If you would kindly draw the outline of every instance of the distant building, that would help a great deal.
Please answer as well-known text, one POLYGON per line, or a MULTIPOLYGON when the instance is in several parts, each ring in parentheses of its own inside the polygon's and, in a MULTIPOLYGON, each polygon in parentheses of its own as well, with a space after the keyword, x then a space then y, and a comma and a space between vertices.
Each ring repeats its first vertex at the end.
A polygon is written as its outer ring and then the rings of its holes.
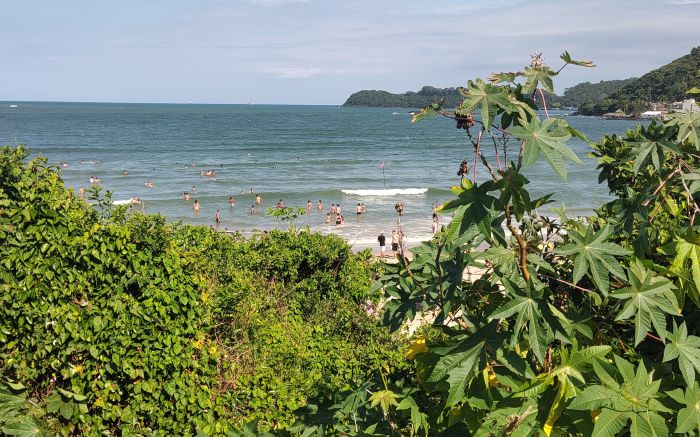
POLYGON ((664 117, 664 113, 661 111, 647 111, 640 114, 640 118, 647 119, 661 119, 664 117))
POLYGON ((697 104, 695 99, 687 99, 682 102, 682 105, 681 110, 698 111, 700 111, 700 106, 697 104))

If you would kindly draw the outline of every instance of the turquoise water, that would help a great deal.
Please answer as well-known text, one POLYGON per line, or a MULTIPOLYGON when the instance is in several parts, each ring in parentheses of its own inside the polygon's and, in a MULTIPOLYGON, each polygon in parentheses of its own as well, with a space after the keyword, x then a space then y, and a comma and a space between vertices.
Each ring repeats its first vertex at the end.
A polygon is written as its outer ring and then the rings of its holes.
MULTIPOLYGON (((14 102, 0 104, 0 144, 26 143, 33 155, 44 155, 52 162, 68 163, 60 172, 69 187, 88 187, 90 176, 100 177, 102 186, 112 191, 115 201, 141 197, 148 212, 165 214, 169 220, 214 225, 215 210, 221 209, 221 229, 246 231, 269 229, 280 224, 264 212, 282 199, 286 205, 303 207, 310 199, 315 208, 297 222, 318 231, 338 233, 357 245, 373 244, 379 231, 390 232, 396 225, 395 202, 404 201, 407 214, 401 219, 408 241, 418 241, 430 237, 432 206, 449 198, 448 188, 460 180, 456 174, 461 159, 474 159, 463 130, 456 130, 451 119, 437 118, 413 125, 407 109, 347 108, 324 106, 119 104, 14 102), (332 202, 341 204, 347 224, 341 226, 325 225, 325 213, 332 202), (183 191, 190 191, 196 187, 193 197, 203 206, 200 213, 193 212, 192 201, 181 200, 183 191), (254 200, 251 188, 263 198, 262 208, 254 215, 249 214, 254 200), (368 212, 360 217, 354 213, 358 201, 366 204, 368 212), (200 176, 200 170, 215 170, 215 179, 200 176), (390 194, 386 189, 403 190, 419 194, 390 194), (237 200, 234 209, 227 204, 230 194, 237 200), (325 211, 320 214, 315 205, 322 199, 325 211), (149 179, 155 186, 150 189, 144 186, 149 179), (385 162, 384 176, 379 164, 385 162)), ((607 199, 607 189, 597 182, 596 162, 587 157, 588 146, 577 139, 570 144, 585 164, 568 166, 569 182, 561 182, 543 161, 525 171, 536 194, 554 192, 555 206, 565 205, 575 214, 585 214, 607 199)), ((623 133, 637 122, 568 116, 569 123, 596 141, 605 133, 623 133)), ((481 181, 488 174, 481 165, 476 174, 481 181)), ((517 154, 517 144, 512 143, 513 157, 517 154)))

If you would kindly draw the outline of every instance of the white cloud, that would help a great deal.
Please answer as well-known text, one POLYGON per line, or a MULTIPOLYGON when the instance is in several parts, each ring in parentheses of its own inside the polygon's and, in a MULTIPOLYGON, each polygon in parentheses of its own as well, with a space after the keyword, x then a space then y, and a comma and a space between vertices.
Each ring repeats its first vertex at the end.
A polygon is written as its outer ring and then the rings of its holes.
POLYGON ((268 66, 263 69, 266 73, 271 74, 277 77, 285 79, 306 79, 316 77, 321 74, 321 69, 314 67, 304 67, 283 65, 285 66, 268 66))
POLYGON ((667 0, 666 3, 672 5, 696 5, 700 4, 700 0, 667 0))

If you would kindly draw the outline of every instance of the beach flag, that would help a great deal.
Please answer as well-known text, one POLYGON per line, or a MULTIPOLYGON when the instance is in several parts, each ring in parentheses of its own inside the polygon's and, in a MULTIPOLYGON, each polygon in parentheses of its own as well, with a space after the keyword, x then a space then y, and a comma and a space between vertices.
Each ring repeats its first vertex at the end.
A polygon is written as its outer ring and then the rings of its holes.
POLYGON ((381 161, 381 162, 379 166, 381 169, 384 169, 384 161, 381 161))

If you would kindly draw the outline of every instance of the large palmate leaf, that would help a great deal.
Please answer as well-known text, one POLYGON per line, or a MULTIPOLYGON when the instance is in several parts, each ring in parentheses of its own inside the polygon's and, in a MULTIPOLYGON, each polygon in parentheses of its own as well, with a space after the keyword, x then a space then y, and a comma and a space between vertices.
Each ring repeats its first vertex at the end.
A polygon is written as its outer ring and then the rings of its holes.
POLYGON ((690 261, 691 265, 692 278, 696 284, 700 284, 700 233, 694 231, 693 229, 689 228, 685 235, 677 237, 675 250, 676 256, 672 264, 671 269, 676 272, 680 271, 685 267, 686 262, 690 261))
POLYGON ((577 283, 587 273, 598 289, 606 296, 609 289, 609 274, 611 273, 621 279, 626 280, 624 270, 615 257, 629 255, 629 251, 614 243, 606 241, 613 231, 612 227, 606 225, 596 233, 590 224, 584 235, 575 230, 569 231, 570 242, 556 250, 558 254, 573 256, 574 267, 573 274, 573 282, 577 283))
POLYGON ((456 109, 459 114, 473 113, 477 107, 481 107, 481 120, 485 128, 489 128, 495 118, 499 108, 508 113, 517 112, 522 110, 521 106, 509 94, 508 89, 484 82, 481 78, 476 80, 468 82, 468 87, 464 90, 465 98, 461 105, 456 109))
POLYGON ((664 162, 665 157, 664 152, 675 154, 681 153, 673 143, 666 139, 651 139, 645 138, 638 142, 632 142, 634 152, 636 155, 634 162, 634 172, 638 173, 641 167, 650 159, 658 172, 661 172, 661 163, 664 162))
POLYGON ((674 319, 673 324, 673 332, 666 338, 671 342, 666 345, 662 361, 666 362, 677 358, 679 367, 688 387, 695 385, 696 373, 700 373, 700 337, 689 335, 685 321, 678 327, 674 319))
POLYGON ((551 93, 554 93, 554 88, 552 78, 555 74, 548 66, 538 66, 536 67, 526 67, 523 72, 526 79, 525 83, 523 84, 522 91, 527 94, 533 93, 537 89, 539 84, 541 84, 543 89, 551 93))
POLYGON ((523 164, 527 166, 534 164, 542 153, 547 161, 554 170, 563 180, 567 180, 567 174, 564 159, 579 163, 583 162, 578 157, 566 144, 567 141, 571 136, 566 129, 567 123, 560 120, 548 119, 543 122, 537 117, 532 117, 530 121, 524 125, 513 127, 510 132, 516 137, 524 141, 523 164))
POLYGON ((480 185, 474 184, 467 180, 462 180, 462 187, 453 187, 452 191, 457 194, 457 199, 444 203, 435 211, 444 213, 455 211, 455 219, 459 220, 461 230, 465 230, 474 224, 481 231, 483 235, 489 235, 491 231, 491 222, 496 211, 500 207, 500 203, 498 199, 490 195, 489 192, 495 189, 493 181, 487 181, 480 185))
POLYGON ((537 359, 542 363, 547 345, 553 339, 548 331, 543 326, 544 315, 551 315, 551 311, 542 297, 543 293, 541 289, 536 288, 531 280, 523 290, 510 280, 504 277, 503 282, 506 292, 512 299, 491 313, 488 320, 504 319, 512 316, 516 317, 510 344, 516 344, 524 327, 527 326, 527 338, 530 344, 530 348, 537 359))
POLYGON ((479 365, 486 363, 486 346, 496 347, 500 344, 496 330, 497 324, 489 323, 474 333, 457 345, 452 347, 432 348, 429 352, 420 355, 418 359, 426 362, 435 361, 433 367, 426 372, 426 383, 438 383, 444 381, 448 384, 447 406, 455 405, 463 399, 467 385, 478 373, 479 365))
POLYGON ((698 431, 700 431, 700 408, 697 407, 700 405, 700 388, 697 383, 688 386, 683 394, 682 403, 686 406, 680 409, 677 416, 675 433, 691 433, 692 431, 696 431, 694 435, 697 435, 698 431))
POLYGON ((632 364, 618 356, 614 356, 615 367, 600 363, 594 363, 594 371, 604 385, 591 385, 585 388, 569 406, 569 409, 589 411, 596 409, 601 409, 594 426, 592 436, 608 437, 619 433, 631 420, 630 434, 634 436, 668 436, 668 428, 665 419, 658 413, 666 413, 671 412, 657 398, 661 381, 652 379, 642 360, 635 370, 632 364))
POLYGON ((635 346, 641 342, 653 325, 659 335, 663 340, 666 336, 666 318, 665 314, 680 315, 681 311, 676 297, 673 291, 676 287, 670 280, 659 276, 654 272, 645 268, 638 259, 630 265, 628 277, 630 286, 622 289, 615 290, 610 294, 611 298, 626 300, 624 307, 617 315, 616 321, 625 320, 634 316, 635 336, 635 346))
POLYGON ((524 215, 532 211, 533 207, 528 191, 524 188, 530 181, 518 171, 515 165, 511 163, 510 167, 505 171, 499 171, 501 178, 495 183, 494 188, 501 190, 500 202, 504 205, 509 205, 510 210, 515 216, 517 220, 521 220, 524 215))
POLYGON ((671 120, 670 124, 674 125, 678 125, 679 130, 678 131, 677 141, 682 142, 688 140, 695 145, 696 149, 700 149, 700 111, 689 111, 687 110, 682 112, 668 115, 671 120))

